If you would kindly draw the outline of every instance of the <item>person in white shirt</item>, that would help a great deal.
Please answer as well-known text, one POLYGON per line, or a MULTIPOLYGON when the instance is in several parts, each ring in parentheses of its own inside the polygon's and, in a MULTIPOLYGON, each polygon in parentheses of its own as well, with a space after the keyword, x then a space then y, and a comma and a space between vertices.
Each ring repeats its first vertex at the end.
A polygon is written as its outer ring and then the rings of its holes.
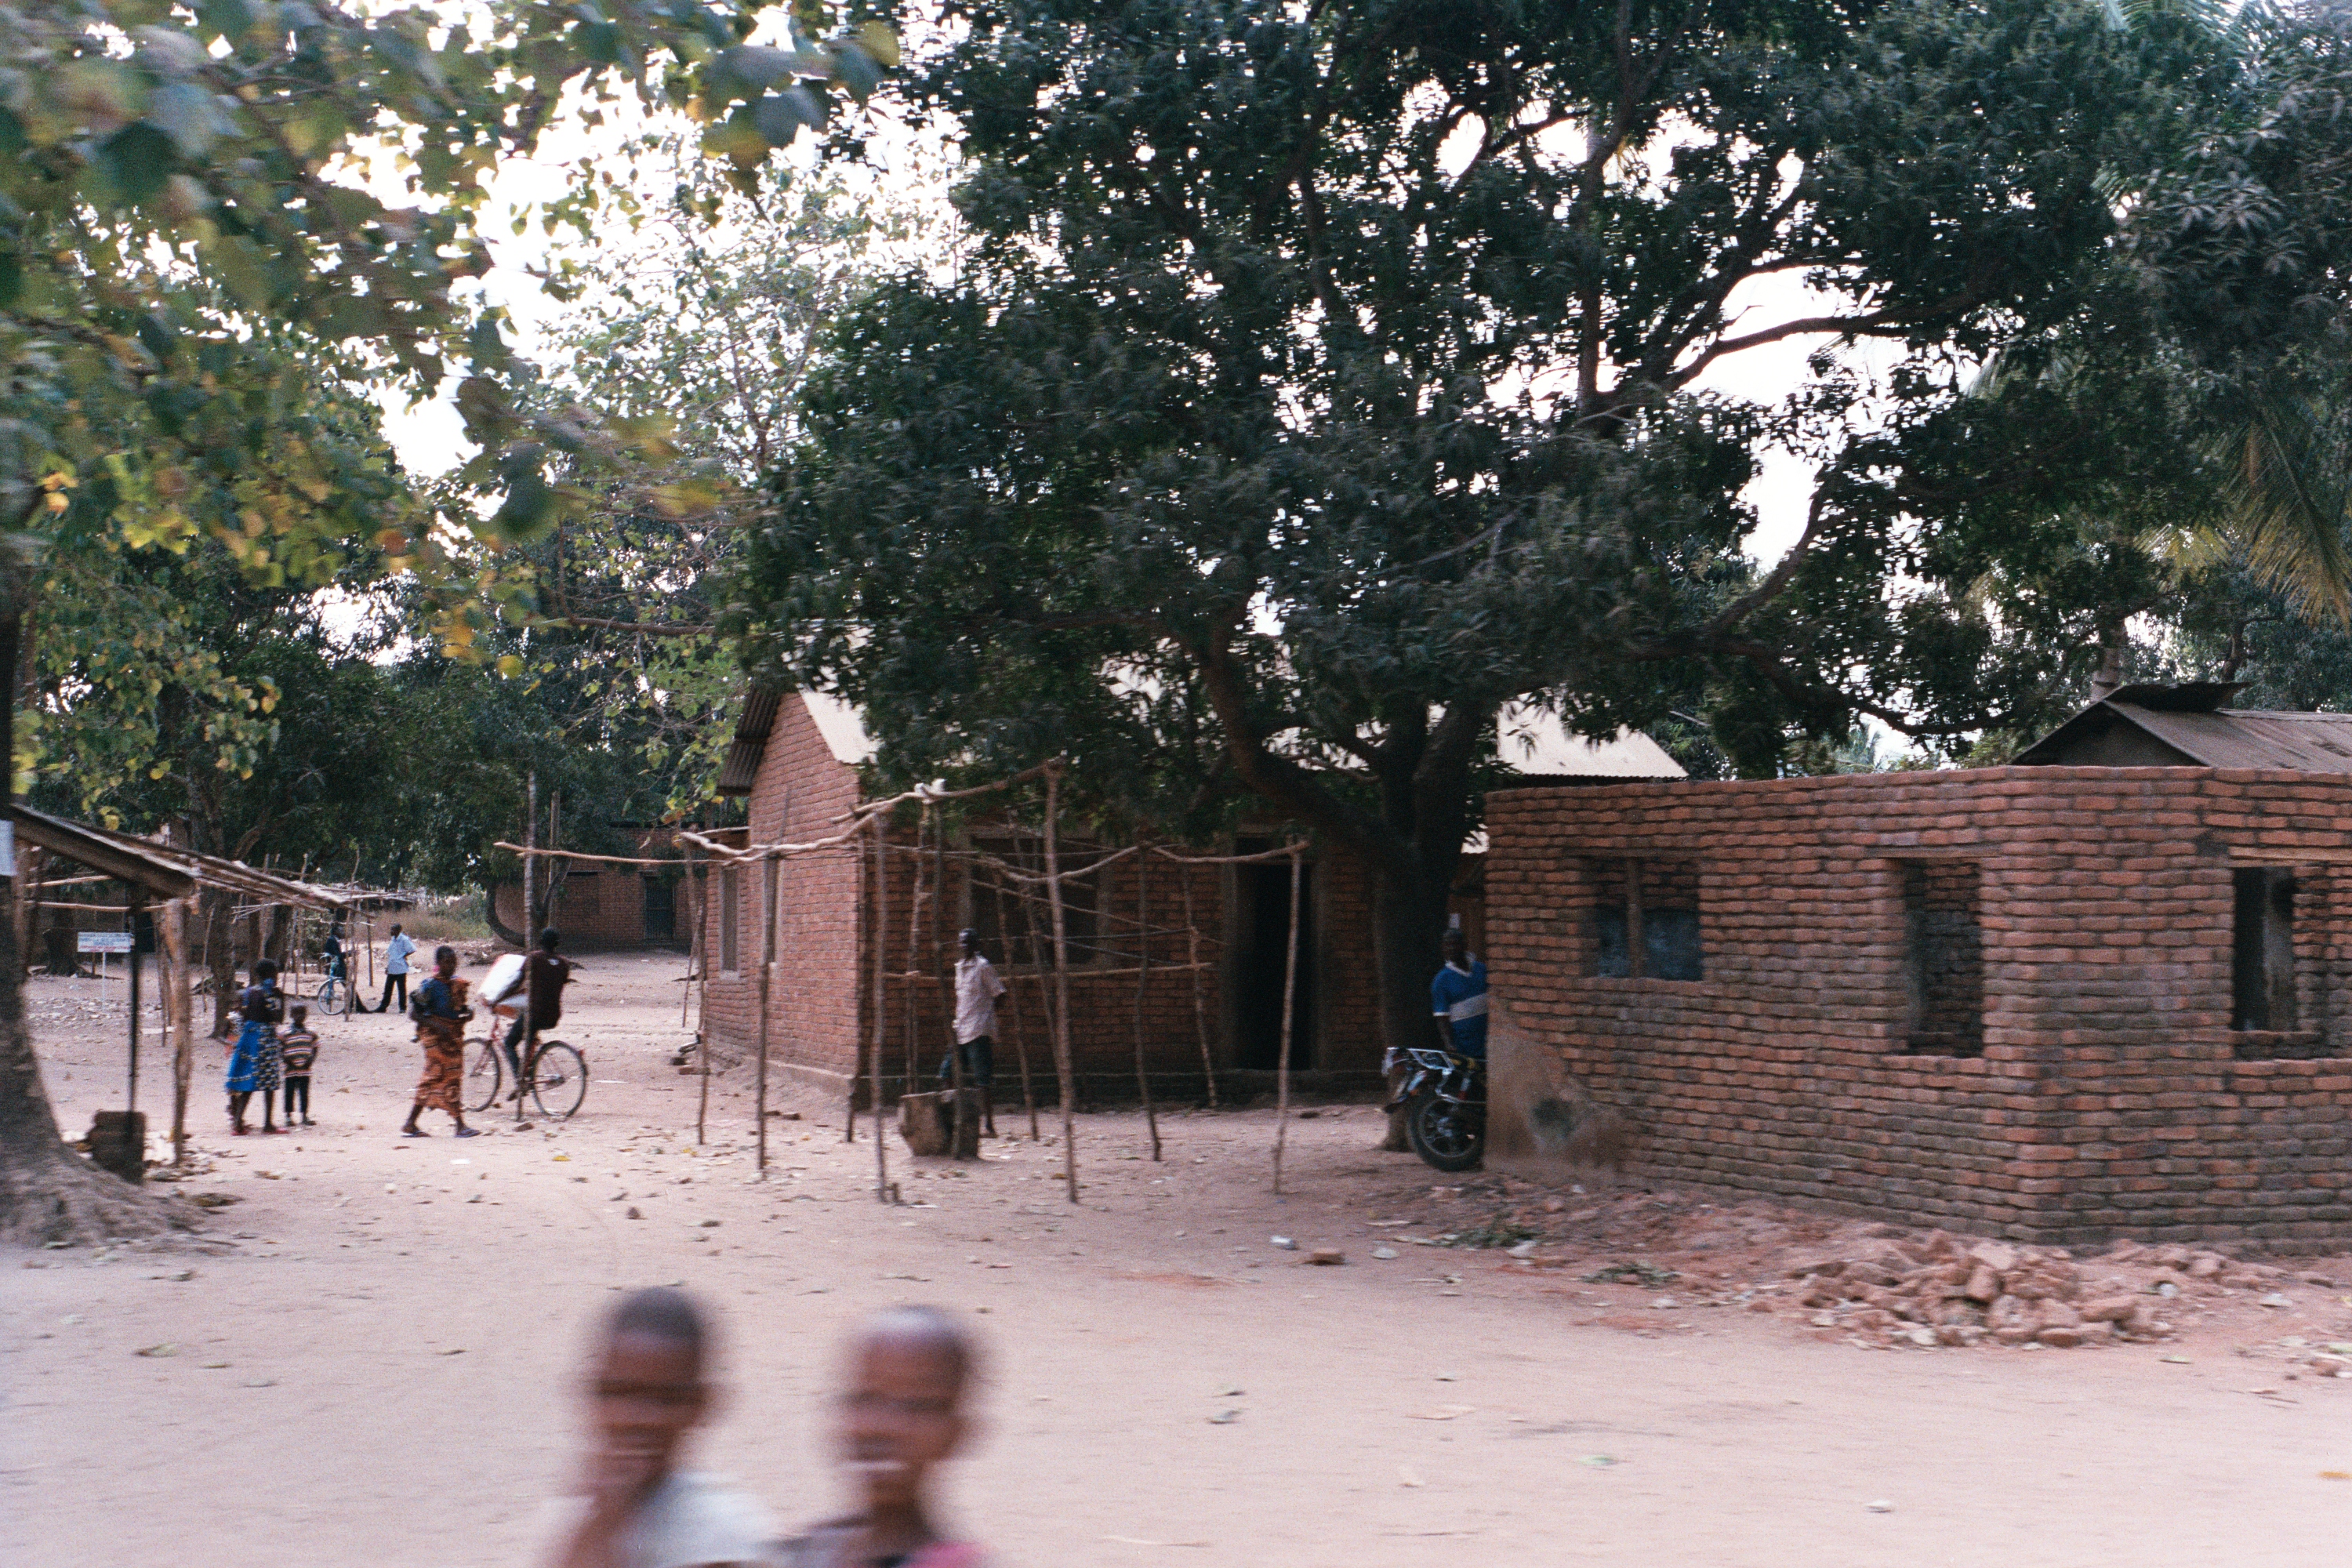
MULTIPOLYGON (((955 967, 955 1013, 952 1026, 957 1052, 962 1057, 964 1087, 978 1089, 981 1096, 984 1135, 996 1136, 992 1117, 992 1037, 995 1026, 995 1005, 1007 988, 980 949, 977 932, 967 928, 959 934, 962 956, 955 967)), ((955 1059, 952 1054, 943 1058, 938 1074, 943 1089, 953 1085, 955 1059)))
POLYGON ((376 1011, 380 1014, 389 1010, 396 987, 401 1006, 405 1012, 408 1005, 409 958, 417 951, 415 942, 404 935, 401 924, 394 923, 385 952, 384 989, 376 1011))

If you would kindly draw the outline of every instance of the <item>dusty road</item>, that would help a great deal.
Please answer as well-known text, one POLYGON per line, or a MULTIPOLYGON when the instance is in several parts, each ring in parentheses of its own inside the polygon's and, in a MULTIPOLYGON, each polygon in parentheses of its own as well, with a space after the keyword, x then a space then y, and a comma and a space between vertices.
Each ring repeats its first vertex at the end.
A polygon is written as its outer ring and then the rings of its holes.
MULTIPOLYGON (((398 1018, 331 1022, 318 1079, 318 1127, 276 1139, 226 1137, 216 1047, 204 1051, 194 1104, 209 1173, 185 1185, 241 1199, 210 1216, 218 1254, 0 1253, 0 1562, 23 1565, 526 1564, 534 1509, 565 1482, 574 1431, 572 1384, 585 1326, 617 1288, 683 1280, 722 1312, 731 1405, 706 1442, 707 1462, 750 1483, 789 1520, 829 1506, 823 1399, 843 1325, 879 1304, 926 1300, 986 1315, 986 1434, 951 1486, 959 1518, 1012 1564, 1662 1563, 1726 1565, 2340 1564, 2352 1548, 2352 1379, 2287 1378, 2258 1341, 2352 1339, 2352 1289, 2296 1285, 2293 1309, 2218 1310, 2176 1342, 2063 1352, 1860 1349, 1800 1316, 1743 1310, 1731 1289, 1754 1258, 1727 1258, 1702 1292, 1585 1283, 1573 1241, 1528 1261, 1401 1242, 1485 1222, 1492 1201, 1433 1194, 1425 1168, 1376 1152, 1373 1112, 1330 1110, 1290 1128, 1289 1199, 1267 1193, 1268 1113, 1167 1117, 1165 1162, 1148 1161, 1136 1116, 1082 1117, 1083 1205, 1063 1200, 1057 1147, 1009 1138, 961 1168, 890 1154, 906 1205, 876 1204, 871 1138, 844 1146, 837 1107, 781 1096, 769 1180, 754 1179, 747 1069, 716 1080, 708 1146, 691 1144, 697 1083, 665 1064, 678 1039, 675 958, 602 957, 574 993, 565 1036, 589 1049, 594 1083, 576 1121, 466 1141, 398 1138, 416 1058, 398 1018), (1344 1267, 1306 1268, 1273 1235, 1346 1249, 1344 1267)), ((76 1131, 121 1094, 121 1015, 95 1009, 93 983, 33 983, 49 1085, 76 1131)), ((2343 1281, 2352 1263, 2292 1265, 2343 1281)))

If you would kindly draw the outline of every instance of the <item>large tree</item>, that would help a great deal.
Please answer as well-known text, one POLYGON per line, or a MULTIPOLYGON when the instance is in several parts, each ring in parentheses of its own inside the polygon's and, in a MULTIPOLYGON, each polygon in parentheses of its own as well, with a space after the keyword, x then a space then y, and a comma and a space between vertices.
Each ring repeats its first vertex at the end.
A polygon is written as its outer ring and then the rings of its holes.
MULTIPOLYGON (((659 432, 605 420, 583 407, 532 407, 495 312, 466 289, 491 263, 484 225, 491 174, 531 151, 569 104, 593 113, 618 97, 689 112, 707 126, 705 145, 748 179, 774 147, 826 121, 826 98, 867 95, 897 45, 879 23, 833 32, 834 6, 793 0, 791 29, 760 37, 759 1, 609 0, 600 5, 488 0, 457 20, 438 5, 345 6, 333 0, 40 0, 0 8, 0 529, 47 551, 169 548, 200 533, 231 552, 253 582, 317 584, 360 550, 436 580, 438 637, 461 652, 493 613, 443 570, 453 536, 528 539, 586 503, 580 459, 629 463, 660 447, 659 432), (349 479, 305 430, 326 366, 340 356, 352 376, 426 395, 457 377, 457 401, 479 451, 462 479, 497 501, 483 516, 441 513, 407 492, 349 479)), ((63 1152, 40 1087, 13 980, 0 983, 0 1238, 56 1237, 139 1221, 63 1152)), ((592 166, 549 216, 589 226, 603 194, 592 166)), ((11 584, 0 642, 15 649, 30 578, 11 584)))
POLYGON ((2020 484, 2053 458, 2021 416, 1999 422, 2021 445, 1958 460, 1953 419, 1979 365, 2079 320, 2114 283, 2119 204, 2176 147, 2228 78, 2210 29, 2159 7, 2123 28, 2093 4, 1993 0, 1847 5, 1800 0, 1004 0, 952 6, 955 25, 908 66, 905 100, 961 135, 970 259, 950 277, 909 274, 881 292, 841 331, 734 607, 754 667, 835 688, 864 705, 890 764, 920 777, 946 764, 1003 768, 1062 750, 1107 772, 1176 735, 1198 745, 1189 765, 1360 855, 1377 876, 1377 953, 1390 1042, 1426 1035, 1424 985, 1498 710, 1518 700, 1555 703, 1589 731, 1654 720, 1700 692, 1727 751, 1768 768, 1791 735, 1843 736, 1862 712, 1916 733, 1959 735, 1984 715, 1954 700, 1924 713, 1873 671, 1912 627, 1894 584, 1961 495, 2020 484), (1815 470, 1802 539, 1768 573, 1743 553, 1756 520, 1742 493, 1773 445, 1801 453, 1815 470), (1741 363, 1789 343, 1869 348, 1741 375, 1741 363))

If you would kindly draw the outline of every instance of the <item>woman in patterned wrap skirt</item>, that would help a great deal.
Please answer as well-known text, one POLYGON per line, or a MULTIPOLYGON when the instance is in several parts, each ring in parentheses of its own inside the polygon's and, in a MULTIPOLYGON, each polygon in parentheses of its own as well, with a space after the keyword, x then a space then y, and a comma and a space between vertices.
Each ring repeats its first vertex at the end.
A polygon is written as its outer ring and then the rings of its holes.
POLYGON ((411 1008, 418 1025, 417 1041, 425 1049, 425 1062, 404 1134, 415 1137, 428 1136, 416 1122, 425 1109, 446 1110, 456 1124, 456 1137, 478 1136, 479 1131, 465 1125, 462 1111, 463 1024, 474 1016, 466 1005, 467 983, 455 977, 458 958, 454 949, 444 944, 436 951, 436 973, 418 992, 411 1008))
POLYGON ((278 966, 266 958, 253 966, 251 985, 240 994, 238 1011, 241 1026, 234 1043, 226 1083, 233 1135, 247 1135, 251 1131, 246 1121, 246 1111, 254 1092, 264 1095, 264 1133, 286 1131, 273 1123, 275 1097, 282 1080, 281 1059, 275 1026, 283 1017, 284 1000, 277 986, 278 966))

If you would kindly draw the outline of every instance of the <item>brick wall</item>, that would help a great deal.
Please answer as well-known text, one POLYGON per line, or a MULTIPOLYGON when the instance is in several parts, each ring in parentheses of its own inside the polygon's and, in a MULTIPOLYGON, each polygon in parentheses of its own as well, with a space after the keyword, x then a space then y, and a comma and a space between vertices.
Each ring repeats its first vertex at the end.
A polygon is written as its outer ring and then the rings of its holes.
MULTIPOLYGON (((569 951, 637 946, 647 940, 645 926, 646 889, 644 877, 633 868, 605 866, 593 868, 575 867, 566 878, 549 917, 569 951)), ((499 884, 493 890, 497 913, 506 928, 530 935, 523 915, 521 885, 513 882, 499 884)), ((683 935, 689 924, 681 917, 673 928, 683 935)))
POLYGON ((1490 795, 1486 913, 1496 991, 1602 1100, 1627 1109, 1643 1131, 1638 1158, 1648 1174, 1824 1201, 1847 1209, 2057 1242, 2130 1236, 2255 1239, 2286 1249, 2352 1240, 2352 1202, 2343 1191, 2352 1139, 2352 1026, 2347 1016, 2347 942, 2333 912, 2331 865, 2352 862, 2352 780, 2197 768, 2027 768, 1719 784, 1635 784, 1490 795), (1632 858, 1696 862, 1704 976, 1693 981, 1612 978, 1594 973, 1599 868, 1632 858), (2233 868, 2296 864, 2297 1031, 2259 1036, 2231 1029, 2233 868), (1947 1016, 1921 1029, 1912 917, 1922 887, 1945 890, 1967 865, 1976 867, 1981 1055, 1935 1045, 1972 1026, 1947 1016))
MULTIPOLYGON (((859 865, 854 847, 775 862, 776 963, 769 982, 769 1047, 772 1069, 827 1083, 846 1078, 856 1065, 865 987, 858 958, 859 865)), ((797 697, 782 701, 747 805, 751 842, 811 842, 833 837, 859 798, 856 769, 836 761, 797 697)), ((734 966, 728 968, 721 923, 729 904, 721 874, 705 876, 704 948, 709 973, 702 1017, 706 1035, 730 1054, 755 1050, 764 900, 761 867, 746 867, 736 872, 734 966)), ((680 930, 691 929, 689 903, 681 909, 680 930)))

